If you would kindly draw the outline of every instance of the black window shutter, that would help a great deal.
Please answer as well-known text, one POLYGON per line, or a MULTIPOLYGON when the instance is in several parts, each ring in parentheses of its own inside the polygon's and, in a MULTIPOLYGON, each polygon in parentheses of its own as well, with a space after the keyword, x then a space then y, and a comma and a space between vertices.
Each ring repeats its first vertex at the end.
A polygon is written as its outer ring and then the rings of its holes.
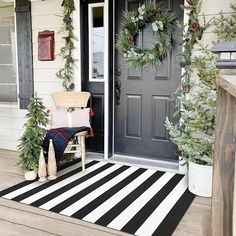
POLYGON ((16 14, 16 21, 17 41, 18 63, 18 67, 19 89, 19 100, 21 109, 26 109, 34 92, 33 77, 33 66, 32 43, 32 34, 31 11, 31 3, 27 0, 16 0, 15 10, 16 14))

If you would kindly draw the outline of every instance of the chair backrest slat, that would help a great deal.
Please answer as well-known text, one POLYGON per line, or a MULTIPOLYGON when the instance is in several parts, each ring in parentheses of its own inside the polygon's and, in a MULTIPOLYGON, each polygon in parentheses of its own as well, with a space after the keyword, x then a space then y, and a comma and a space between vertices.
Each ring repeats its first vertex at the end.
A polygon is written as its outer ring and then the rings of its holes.
POLYGON ((68 107, 77 108, 82 108, 87 107, 87 104, 91 94, 88 92, 55 92, 51 94, 54 100, 55 106, 58 108, 70 108, 68 107))

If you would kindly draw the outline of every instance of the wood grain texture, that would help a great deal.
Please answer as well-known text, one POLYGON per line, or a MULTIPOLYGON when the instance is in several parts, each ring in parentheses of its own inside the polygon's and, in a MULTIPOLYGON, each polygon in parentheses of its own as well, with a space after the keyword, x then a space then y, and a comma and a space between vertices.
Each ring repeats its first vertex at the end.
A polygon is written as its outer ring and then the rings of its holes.
POLYGON ((87 107, 89 98, 91 96, 89 92, 53 92, 52 94, 53 100, 54 98, 55 106, 58 108, 69 108, 71 107, 76 108, 80 108, 87 107))
MULTIPOLYGON (((236 81, 235 76, 227 75, 223 75, 218 77, 217 82, 220 88, 224 90, 228 93, 234 97, 236 97, 236 81)), ((223 97, 219 99, 221 99, 221 100, 226 98, 223 97)), ((222 100, 225 102, 226 102, 226 100, 222 100)))
MULTIPOLYGON (((0 229, 5 231, 0 231, 5 236, 11 235, 18 236, 32 235, 36 236, 40 235, 45 236, 51 235, 70 236, 98 236, 121 235, 127 236, 128 234, 93 224, 76 219, 40 209, 31 206, 0 198, 0 229)), ((176 236, 196 236, 196 231, 198 236, 209 236, 211 205, 211 198, 206 198, 196 197, 188 210, 177 227, 173 235, 176 236)), ((0 191, 15 184, 24 180, 22 173, 19 170, 16 165, 16 160, 17 154, 16 152, 0 150, 0 191)))
POLYGON ((42 236, 51 236, 56 234, 51 234, 42 230, 35 229, 32 227, 25 227, 24 225, 18 224, 13 224, 13 223, 8 221, 0 220, 1 235, 8 236, 23 236, 27 235, 42 236))
POLYGON ((233 96, 236 91, 233 83, 231 87, 229 85, 229 77, 225 76, 223 81, 220 77, 219 84, 221 86, 218 90, 217 106, 216 129, 215 135, 214 156, 213 187, 212 210, 212 236, 232 236, 232 228, 233 224, 232 220, 233 208, 234 176, 235 172, 234 168, 235 164, 235 148, 236 114, 235 116, 236 108, 236 98, 233 96))
POLYGON ((24 0, 16 0, 15 4, 17 5, 15 9, 16 13, 16 22, 17 44, 17 55, 21 55, 17 59, 18 65, 19 97, 20 109, 26 109, 34 92, 33 75, 32 41, 32 33, 31 10, 31 2, 24 0))
MULTIPOLYGON (((236 193, 235 195, 236 189, 236 173, 235 171, 234 178, 234 191, 233 206, 233 224, 232 222, 233 226, 233 230, 232 228, 233 232, 233 236, 236 236, 236 193)), ((236 162, 235 160, 235 165, 234 170, 236 170, 236 162)), ((235 157, 236 160, 236 152, 234 157, 235 157)))

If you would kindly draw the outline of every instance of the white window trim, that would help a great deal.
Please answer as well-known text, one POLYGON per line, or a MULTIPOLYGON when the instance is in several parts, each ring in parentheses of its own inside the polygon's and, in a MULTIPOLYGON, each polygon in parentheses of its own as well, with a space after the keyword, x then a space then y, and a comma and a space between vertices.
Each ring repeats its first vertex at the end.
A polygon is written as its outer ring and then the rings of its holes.
POLYGON ((108 33, 109 25, 109 5, 108 0, 105 0, 104 3, 104 33, 104 45, 105 43, 104 50, 104 159, 108 159, 109 157, 109 80, 108 82, 109 76, 109 67, 111 66, 109 62, 109 31, 108 33))
MULTIPOLYGON (((17 93, 17 103, 16 107, 20 109, 20 102, 18 94, 19 94, 19 75, 18 60, 18 51, 17 36, 17 26, 16 17, 16 13, 14 10, 14 14, 15 28, 15 55, 16 61, 15 59, 16 65, 15 64, 16 68, 16 77, 17 93)), ((16 7, 15 2, 14 0, 14 8, 16 7)))
MULTIPOLYGON (((16 73, 16 77, 17 95, 17 102, 0 102, 0 108, 19 108, 19 100, 18 96, 19 92, 19 84, 18 67, 18 63, 17 46, 17 37, 16 20, 16 14, 14 10, 14 17, 15 35, 15 58, 16 66, 15 64, 16 73)), ((4 4, 3 8, 8 7, 9 7, 13 6, 15 9, 15 1, 11 0, 3 0, 5 1, 0 1, 0 3, 10 3, 5 5, 4 4)))

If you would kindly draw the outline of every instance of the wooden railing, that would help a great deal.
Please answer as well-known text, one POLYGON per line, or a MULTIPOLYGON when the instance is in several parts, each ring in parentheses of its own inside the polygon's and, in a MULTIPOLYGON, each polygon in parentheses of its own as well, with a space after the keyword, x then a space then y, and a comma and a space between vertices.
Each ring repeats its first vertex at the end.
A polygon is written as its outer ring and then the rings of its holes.
POLYGON ((235 167, 236 161, 235 163, 236 123, 236 76, 232 75, 220 75, 218 78, 218 83, 219 87, 218 90, 217 105, 216 128, 215 136, 214 155, 213 180, 212 214, 212 236, 236 236, 236 198, 235 167))
POLYGON ((217 104, 216 127, 215 134, 214 155, 213 178, 212 214, 212 236, 236 236, 236 174, 235 169, 236 161, 236 41, 232 41, 230 42, 221 42, 217 44, 212 48, 212 52, 219 54, 219 58, 216 63, 216 67, 220 69, 220 74, 218 77, 218 89, 217 104))

